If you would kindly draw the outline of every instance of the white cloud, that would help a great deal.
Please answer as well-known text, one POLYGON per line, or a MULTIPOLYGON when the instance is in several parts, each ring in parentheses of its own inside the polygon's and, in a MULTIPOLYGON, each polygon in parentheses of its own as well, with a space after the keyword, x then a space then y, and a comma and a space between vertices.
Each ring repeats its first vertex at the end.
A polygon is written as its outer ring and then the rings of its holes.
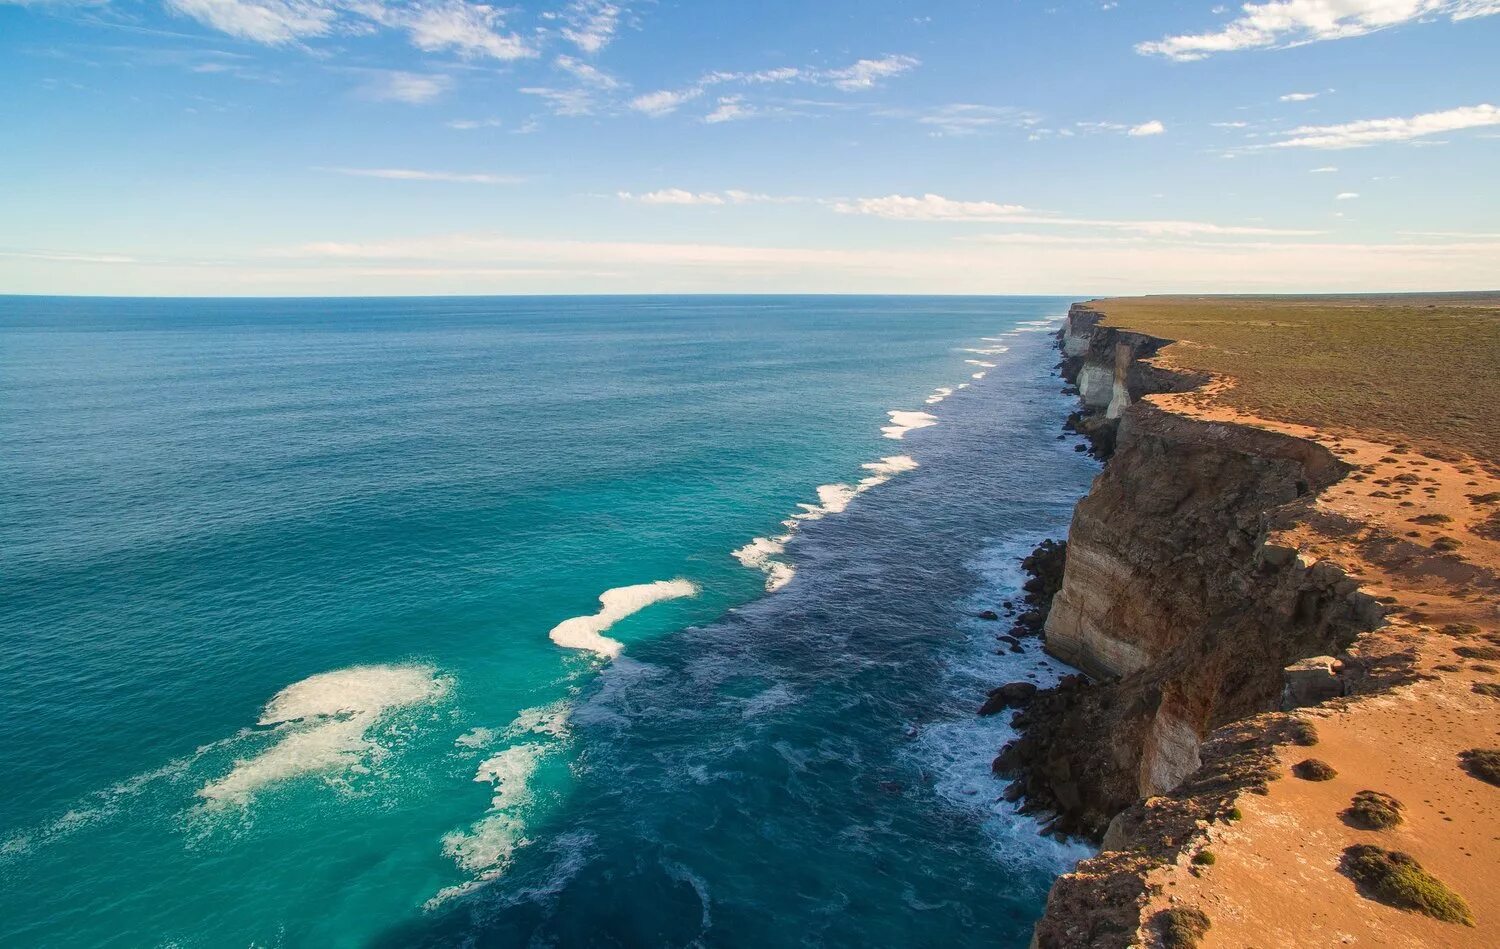
POLYGON ((464 55, 485 55, 504 61, 533 57, 539 54, 515 34, 502 34, 498 31, 504 25, 501 10, 486 5, 465 2, 461 0, 430 1, 407 9, 373 4, 364 9, 385 11, 385 15, 372 17, 379 22, 405 28, 416 48, 431 52, 450 48, 464 55))
POLYGON ((1154 236, 1308 236, 1321 233, 1317 231, 1274 228, 1258 226, 1223 225, 1204 222, 1168 220, 1117 220, 1072 218, 1033 210, 1020 205, 981 201, 960 201, 929 193, 918 197, 896 195, 831 202, 838 213, 869 215, 893 220, 1004 223, 1096 228, 1127 231, 1154 236))
POLYGON ((615 77, 592 65, 567 55, 561 55, 555 58, 555 65, 569 73, 582 82, 601 89, 613 89, 620 86, 620 82, 615 77))
POLYGON ((687 102, 704 95, 704 88, 695 86, 680 90, 662 90, 637 96, 629 101, 630 108, 654 117, 670 114, 687 102))
POLYGON ((1343 149, 1369 146, 1381 143, 1404 141, 1471 128, 1500 125, 1500 109, 1488 103, 1413 116, 1366 120, 1326 126, 1302 126, 1282 134, 1289 137, 1273 144, 1269 147, 1289 148, 1343 149))
POLYGON ((1243 121, 1227 121, 1225 122, 1216 122, 1210 123, 1212 127, 1221 128, 1239 129, 1248 127, 1248 123, 1243 121))
POLYGON ((561 30, 562 35, 586 54, 596 54, 611 42, 617 29, 622 10, 621 6, 602 0, 579 0, 570 5, 563 15, 568 25, 561 30))
POLYGON ((348 176, 410 181, 429 181, 494 185, 516 184, 526 180, 519 176, 484 173, 462 173, 396 168, 367 168, 329 167, 320 170, 348 176))
POLYGON ((1165 127, 1161 121, 1157 120, 1151 120, 1131 127, 1126 133, 1132 137, 1142 137, 1159 135, 1165 133, 1165 127))
POLYGON ((1115 132, 1124 133, 1133 137, 1138 137, 1158 135, 1165 132, 1165 125, 1158 120, 1151 120, 1133 125, 1112 121, 1076 121, 1075 126, 1086 133, 1107 132, 1115 132))
POLYGON ((1024 206, 986 201, 966 201, 950 199, 937 194, 927 193, 918 197, 893 194, 887 196, 834 202, 834 209, 840 213, 868 215, 898 220, 920 220, 1001 221, 1028 211, 1024 206))
POLYGON ((624 200, 651 205, 722 205, 726 203, 724 197, 711 192, 696 193, 677 188, 669 188, 638 194, 627 192, 619 192, 618 197, 624 200))
POLYGON ((1311 169, 1309 173, 1319 174, 1322 173, 1333 173, 1339 170, 1336 166, 1323 166, 1311 169))
POLYGON ((766 194, 735 189, 727 189, 721 192, 693 192, 678 188, 668 188, 644 193, 618 192, 617 196, 622 200, 649 205, 705 205, 714 206, 770 203, 780 204, 800 202, 801 198, 766 194))
POLYGON ((458 119, 445 122, 445 126, 451 129, 464 131, 488 128, 500 127, 503 123, 498 118, 487 118, 483 119, 458 119))
POLYGON ((1036 115, 1018 108, 965 103, 955 103, 940 107, 917 117, 916 122, 937 128, 940 132, 950 135, 965 135, 996 127, 1030 127, 1040 120, 1036 115))
POLYGON ((704 117, 704 122, 714 124, 752 117, 754 113, 751 109, 744 105, 744 96, 734 95, 736 96, 720 97, 713 112, 704 117))
POLYGON ((1402 24, 1442 16, 1455 21, 1500 13, 1500 0, 1270 0, 1264 3, 1245 3, 1240 16, 1214 31, 1169 36, 1157 41, 1139 43, 1134 49, 1144 55, 1158 55, 1180 61, 1200 60, 1216 53, 1247 49, 1281 48, 1315 42, 1358 36, 1402 24))
POLYGON ((421 104, 435 99, 451 87, 451 79, 443 74, 417 74, 397 71, 377 72, 363 87, 364 94, 373 99, 385 101, 396 101, 414 104, 421 104))
POLYGON ((906 55, 889 55, 878 59, 862 59, 847 68, 828 71, 824 74, 833 86, 846 91, 857 91, 873 88, 881 80, 905 73, 919 65, 919 61, 914 57, 906 55))
POLYGON ((1341 201, 1357 199, 1361 196, 1356 192, 1340 192, 1335 197, 1335 199, 1341 201))
POLYGON ((573 117, 593 114, 598 104, 593 93, 589 90, 580 88, 570 89, 562 89, 550 87, 522 87, 518 91, 524 94, 538 97, 544 100, 554 115, 573 117))
POLYGON ((167 0, 167 7, 197 20, 205 25, 230 35, 266 44, 277 45, 289 43, 303 38, 324 35, 331 30, 338 13, 331 7, 316 0, 167 0))
POLYGON ((895 55, 876 60, 862 59, 848 67, 824 70, 795 67, 783 67, 751 72, 716 71, 704 74, 694 82, 682 88, 661 90, 636 96, 627 104, 631 109, 656 117, 670 114, 686 103, 702 97, 711 88, 728 84, 763 85, 799 82, 833 86, 845 91, 860 91, 874 87, 879 80, 906 72, 920 63, 913 56, 895 55))
POLYGON ((1279 101, 1286 102, 1299 102, 1311 100, 1318 97, 1321 93, 1305 93, 1299 92, 1286 94, 1279 96, 1279 101))

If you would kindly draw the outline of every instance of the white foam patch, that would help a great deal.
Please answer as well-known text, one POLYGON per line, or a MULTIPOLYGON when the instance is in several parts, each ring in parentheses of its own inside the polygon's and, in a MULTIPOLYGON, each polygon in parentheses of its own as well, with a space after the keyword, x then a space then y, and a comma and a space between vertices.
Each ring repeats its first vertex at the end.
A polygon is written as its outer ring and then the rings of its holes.
POLYGON ((765 590, 772 593, 789 583, 795 577, 795 568, 782 559, 786 546, 802 523, 843 512, 858 495, 890 480, 900 474, 916 469, 920 465, 909 456, 884 456, 877 461, 860 465, 870 473, 853 485, 842 483, 818 486, 819 503, 815 505, 804 503, 798 506, 803 510, 782 523, 788 528, 787 533, 772 537, 758 537, 731 553, 743 566, 763 572, 766 576, 765 590))
POLYGON ((432 667, 417 665, 356 666, 315 675, 290 685, 275 695, 262 712, 257 724, 276 727, 277 741, 257 755, 237 761, 229 774, 197 791, 210 805, 247 804, 257 790, 278 782, 304 775, 334 776, 368 769, 367 762, 383 750, 370 734, 376 724, 390 712, 435 701, 446 692, 450 681, 439 677, 432 667))
POLYGON ((961 390, 970 387, 971 383, 961 383, 956 387, 961 390))
POLYGON ((993 346, 984 348, 970 348, 962 349, 961 352, 984 356, 990 356, 999 355, 1009 351, 1009 348, 1005 346, 993 346))
POLYGON ((898 440, 903 438, 907 432, 937 424, 938 419, 929 413, 917 411, 890 410, 888 414, 890 418, 891 424, 881 429, 884 437, 898 440))
POLYGON ((476 749, 485 747, 492 743, 497 736, 493 729, 477 727, 460 736, 454 740, 454 745, 461 748, 476 749))
POLYGON ((610 589, 600 595, 601 610, 594 614, 570 618, 560 623, 550 631, 549 638, 558 645, 567 648, 588 650, 609 658, 617 657, 624 645, 601 634, 620 620, 657 602, 696 595, 699 589, 697 585, 685 579, 679 578, 610 589))
POLYGON ((967 359, 964 363, 983 368, 994 368, 996 363, 987 361, 972 359, 967 359))
POLYGON ((943 401, 955 391, 952 387, 938 387, 924 402, 929 405, 934 405, 943 401))
POLYGON ((973 374, 971 377, 974 380, 981 380, 985 378, 986 372, 982 371, 973 374))

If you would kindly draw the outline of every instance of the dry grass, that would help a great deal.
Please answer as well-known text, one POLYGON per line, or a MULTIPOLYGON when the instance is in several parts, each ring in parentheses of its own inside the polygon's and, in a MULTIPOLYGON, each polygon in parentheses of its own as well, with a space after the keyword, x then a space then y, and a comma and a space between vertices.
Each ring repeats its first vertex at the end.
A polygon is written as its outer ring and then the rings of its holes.
POLYGON ((1094 303, 1112 325, 1179 341, 1165 353, 1173 364, 1232 377, 1237 384, 1223 399, 1230 406, 1266 418, 1330 429, 1381 433, 1440 455, 1458 450, 1500 467, 1500 384, 1500 293, 1289 297, 1143 297, 1102 300, 1094 303))

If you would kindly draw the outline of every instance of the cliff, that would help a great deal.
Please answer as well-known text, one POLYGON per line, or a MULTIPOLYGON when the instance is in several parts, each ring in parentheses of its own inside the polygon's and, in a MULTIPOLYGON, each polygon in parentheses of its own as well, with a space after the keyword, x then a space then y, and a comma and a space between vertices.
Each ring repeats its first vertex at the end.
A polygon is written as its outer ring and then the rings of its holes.
MULTIPOLYGON (((1362 525, 1333 518, 1318 499, 1358 469, 1320 440, 1265 426, 1221 420, 1186 408, 1187 394, 1212 381, 1207 374, 1169 368, 1156 358, 1172 341, 1105 325, 1098 309, 1075 304, 1059 337, 1065 378, 1076 385, 1084 409, 1070 421, 1108 462, 1074 513, 1061 585, 1046 614, 1046 650, 1086 673, 1038 695, 1014 718, 1022 736, 1001 750, 994 770, 1016 779, 1006 796, 1053 816, 1048 831, 1089 837, 1103 843, 1103 852, 1057 882, 1035 937, 1037 947, 1138 945, 1153 871, 1180 863, 1184 854, 1232 812, 1244 793, 1264 794, 1281 773, 1277 747, 1308 744, 1309 726, 1288 710, 1414 682, 1414 652, 1355 641, 1383 625, 1386 608, 1357 576, 1328 558, 1312 556, 1295 537, 1312 523, 1337 533, 1360 534, 1362 525)), ((1435 553, 1388 536, 1370 531, 1366 539, 1402 563, 1436 571, 1435 553)), ((1459 582, 1472 584, 1481 574, 1449 564, 1459 582)))

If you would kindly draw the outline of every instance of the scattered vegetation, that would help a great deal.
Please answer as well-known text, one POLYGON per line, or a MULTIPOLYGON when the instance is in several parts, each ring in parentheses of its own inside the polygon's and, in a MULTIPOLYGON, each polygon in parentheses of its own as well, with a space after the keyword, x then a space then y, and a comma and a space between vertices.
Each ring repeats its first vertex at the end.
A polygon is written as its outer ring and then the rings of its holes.
POLYGON ((1402 805, 1393 796, 1375 791, 1365 790, 1357 793, 1353 798, 1350 807, 1344 811, 1344 816, 1348 822, 1364 829, 1377 830, 1388 829, 1402 823, 1402 805))
POLYGON ((1216 855, 1210 850, 1205 850, 1200 851, 1195 854, 1192 860, 1194 864, 1205 866, 1210 866, 1216 864, 1216 855))
POLYGON ((1454 652, 1463 658, 1481 660, 1500 660, 1500 647, 1485 645, 1477 646, 1461 645, 1454 648, 1454 652))
POLYGON ((1448 635, 1461 637, 1474 635, 1480 632, 1480 627, 1471 623, 1449 623, 1441 627, 1441 632, 1448 635))
POLYGON ((1319 759, 1310 758, 1302 761, 1293 766, 1292 771, 1299 778, 1310 781, 1325 781, 1330 780, 1337 776, 1337 771, 1329 764, 1319 759))
POLYGON ((1434 539, 1431 545, 1432 549, 1444 552, 1453 551, 1458 549, 1463 545, 1460 541, 1453 537, 1444 535, 1434 539))
POLYGON ((1169 348, 1165 353, 1175 365, 1232 376, 1237 384, 1221 397, 1227 404, 1263 417, 1327 428, 1388 432, 1412 444, 1390 454, 1403 455, 1411 448, 1449 458, 1456 449, 1493 462, 1500 462, 1500 427, 1492 423, 1500 413, 1500 384, 1495 384, 1500 358, 1500 294, 1476 293, 1423 295, 1266 297, 1223 296, 1213 297, 1157 296, 1097 301, 1110 324, 1192 344, 1169 348))
POLYGON ((1451 523, 1453 519, 1448 515, 1440 513, 1431 513, 1416 516, 1409 519, 1411 522, 1423 525, 1434 525, 1451 523))
POLYGON ((1226 820, 1233 822, 1237 822, 1243 819, 1243 814, 1241 810, 1238 806, 1232 806, 1225 814, 1226 820))
POLYGON ((1460 753, 1460 760, 1467 771, 1474 776, 1491 784, 1500 785, 1500 749, 1472 749, 1460 753))
POLYGON ((1483 683, 1474 683, 1472 687, 1473 692, 1477 694, 1493 698, 1500 698, 1500 683, 1495 683, 1485 682, 1483 683))
POLYGON ((1163 945, 1169 949, 1194 949, 1211 926, 1210 920, 1203 912, 1195 908, 1175 907, 1163 911, 1157 915, 1163 945))
POLYGON ((1302 719, 1295 719, 1289 726, 1289 734, 1293 742, 1300 746, 1309 747, 1317 745, 1319 740, 1317 730, 1312 723, 1302 719))
POLYGON ((1441 920, 1474 926, 1473 914, 1465 900, 1442 882, 1422 868, 1418 862, 1408 854, 1361 843, 1345 850, 1344 869, 1371 897, 1392 906, 1425 914, 1441 920))

